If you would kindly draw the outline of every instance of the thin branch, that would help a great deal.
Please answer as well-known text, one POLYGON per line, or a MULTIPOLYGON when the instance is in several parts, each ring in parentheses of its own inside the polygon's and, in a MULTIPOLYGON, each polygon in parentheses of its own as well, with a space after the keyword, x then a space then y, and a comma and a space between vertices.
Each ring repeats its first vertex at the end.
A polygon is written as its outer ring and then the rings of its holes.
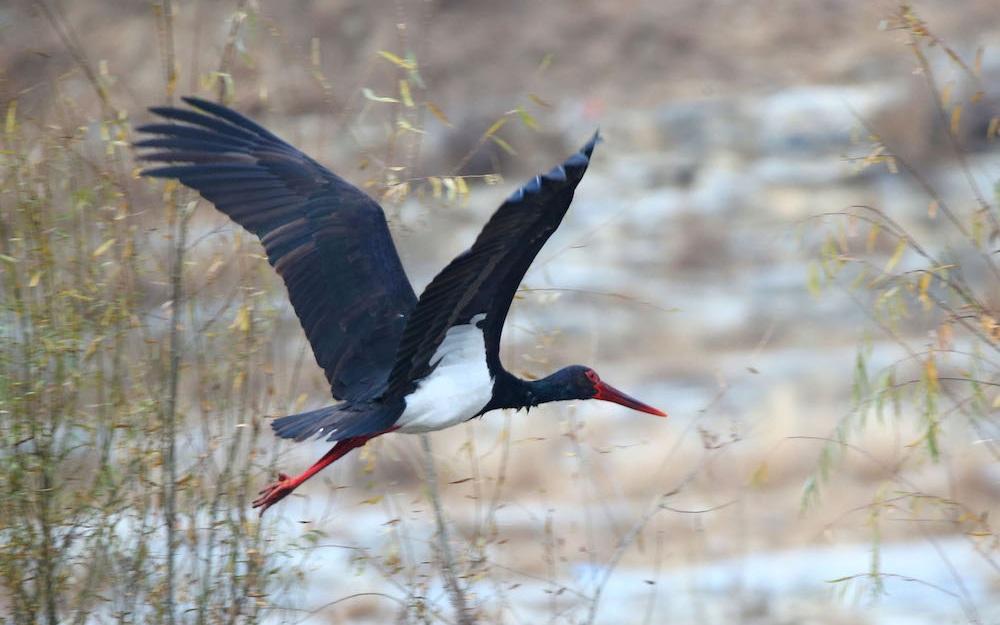
POLYGON ((458 625, 472 625, 474 621, 468 608, 465 593, 460 584, 456 575, 454 559, 451 549, 446 521, 437 486, 437 477, 430 440, 428 434, 421 434, 420 438, 424 456, 426 484, 434 512, 437 527, 438 545, 441 558, 441 564, 446 586, 456 613, 458 625))
MULTIPOLYGON (((171 307, 168 345, 169 361, 166 384, 166 395, 161 416, 162 426, 161 452, 163 461, 162 487, 166 538, 165 555, 165 595, 162 608, 165 613, 167 625, 173 625, 176 621, 175 585, 176 573, 175 553, 177 544, 176 482, 177 478, 176 448, 179 383, 182 356, 181 351, 180 315, 183 307, 184 291, 184 263, 190 211, 180 209, 180 200, 176 195, 170 198, 173 205, 171 212, 174 229, 173 261, 170 274, 171 307)), ((162 0, 161 4, 154 5, 157 21, 157 30, 164 67, 165 95, 168 102, 172 101, 176 80, 176 65, 173 36, 173 9, 171 0, 162 0)))

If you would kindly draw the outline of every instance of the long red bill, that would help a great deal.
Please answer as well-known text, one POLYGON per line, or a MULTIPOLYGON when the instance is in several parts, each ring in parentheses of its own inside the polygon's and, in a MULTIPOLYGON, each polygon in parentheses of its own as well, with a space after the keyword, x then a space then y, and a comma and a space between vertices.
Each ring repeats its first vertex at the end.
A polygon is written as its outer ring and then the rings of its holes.
POLYGON ((668 416, 666 413, 642 402, 599 380, 595 385, 596 393, 593 398, 596 399, 616 403, 635 410, 654 415, 664 417, 668 416))

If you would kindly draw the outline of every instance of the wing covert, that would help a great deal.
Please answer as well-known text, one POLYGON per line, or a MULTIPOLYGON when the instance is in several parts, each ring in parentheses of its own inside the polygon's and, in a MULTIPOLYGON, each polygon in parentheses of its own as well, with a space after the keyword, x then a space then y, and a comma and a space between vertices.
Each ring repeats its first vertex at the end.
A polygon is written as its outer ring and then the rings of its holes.
POLYGON ((197 110, 153 106, 150 111, 172 122, 146 125, 137 130, 153 137, 135 144, 145 150, 140 159, 166 165, 141 172, 147 176, 176 179, 199 193, 229 217, 261 240, 271 264, 284 281, 292 304, 320 366, 324 369, 335 399, 365 398, 382 387, 389 372, 407 317, 417 301, 398 256, 381 207, 371 197, 249 119, 224 106, 196 98, 182 98, 197 110))

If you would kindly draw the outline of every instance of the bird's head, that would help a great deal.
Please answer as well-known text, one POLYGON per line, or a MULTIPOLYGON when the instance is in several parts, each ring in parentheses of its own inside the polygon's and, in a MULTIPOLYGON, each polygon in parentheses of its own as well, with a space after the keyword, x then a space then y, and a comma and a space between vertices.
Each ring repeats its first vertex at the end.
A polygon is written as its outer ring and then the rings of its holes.
POLYGON ((547 379, 556 388, 560 399, 594 399, 611 402, 639 411, 666 418, 667 414, 632 397, 604 382, 592 368, 580 365, 574 365, 561 369, 547 379))

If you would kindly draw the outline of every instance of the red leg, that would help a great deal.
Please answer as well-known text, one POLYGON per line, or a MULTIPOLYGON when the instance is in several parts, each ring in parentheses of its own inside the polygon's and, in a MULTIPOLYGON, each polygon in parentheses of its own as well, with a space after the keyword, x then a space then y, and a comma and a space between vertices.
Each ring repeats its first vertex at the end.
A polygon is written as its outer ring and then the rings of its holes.
POLYGON ((254 508, 260 508, 261 516, 268 508, 287 496, 296 488, 311 477, 352 450, 363 445, 369 440, 385 432, 380 432, 374 435, 349 438, 338 441, 330 451, 300 475, 291 477, 283 473, 278 473, 278 481, 259 492, 260 496, 251 503, 254 508))

